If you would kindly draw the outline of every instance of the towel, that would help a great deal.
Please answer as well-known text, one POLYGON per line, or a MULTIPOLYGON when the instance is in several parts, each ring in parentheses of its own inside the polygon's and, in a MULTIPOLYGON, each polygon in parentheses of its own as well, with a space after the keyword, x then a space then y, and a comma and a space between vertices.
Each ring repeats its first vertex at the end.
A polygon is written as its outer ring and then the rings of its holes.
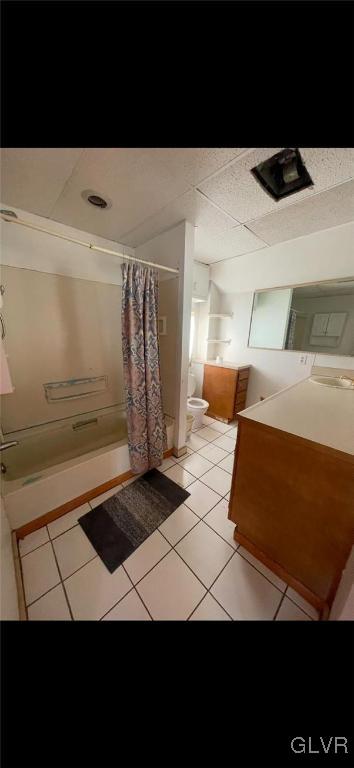
POLYGON ((2 339, 0 339, 0 394, 5 394, 12 393, 14 389, 12 383, 8 365, 7 357, 4 348, 2 339))

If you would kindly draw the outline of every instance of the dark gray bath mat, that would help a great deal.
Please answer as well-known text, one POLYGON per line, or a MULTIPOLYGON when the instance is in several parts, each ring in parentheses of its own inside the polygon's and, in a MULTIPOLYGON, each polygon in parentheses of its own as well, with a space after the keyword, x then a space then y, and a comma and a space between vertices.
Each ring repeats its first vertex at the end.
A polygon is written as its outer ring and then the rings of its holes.
POLYGON ((132 552, 179 506, 191 495, 191 494, 156 469, 152 469, 135 481, 80 518, 78 521, 92 545, 109 571, 113 573, 132 552))

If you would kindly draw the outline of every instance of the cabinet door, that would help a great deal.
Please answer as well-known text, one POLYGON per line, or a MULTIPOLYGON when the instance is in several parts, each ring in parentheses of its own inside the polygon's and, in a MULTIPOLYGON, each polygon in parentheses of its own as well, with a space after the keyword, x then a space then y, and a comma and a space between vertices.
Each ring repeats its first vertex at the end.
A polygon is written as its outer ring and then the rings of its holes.
POLYGON ((326 333, 327 326, 329 318, 329 313, 316 313, 313 317, 312 329, 311 330, 311 335, 316 336, 324 336, 326 333))
POLYGON ((330 313, 328 323, 326 330, 326 336, 341 336, 344 326, 346 317, 346 313, 345 312, 341 313, 330 313))
POLYGON ((204 368, 203 393, 203 397, 209 404, 208 413, 221 418, 228 419, 233 419, 237 377, 238 373, 237 370, 205 365, 204 368))

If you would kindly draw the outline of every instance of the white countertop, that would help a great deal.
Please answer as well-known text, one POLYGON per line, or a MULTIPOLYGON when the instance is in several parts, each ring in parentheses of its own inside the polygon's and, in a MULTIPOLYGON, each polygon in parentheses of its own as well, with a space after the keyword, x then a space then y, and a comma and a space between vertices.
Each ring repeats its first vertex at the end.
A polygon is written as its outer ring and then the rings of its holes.
POLYGON ((192 359, 191 364, 196 364, 211 365, 222 368, 226 368, 238 370, 245 368, 251 367, 250 364, 244 363, 234 363, 223 361, 219 363, 214 360, 192 359))
POLYGON ((259 422, 349 454, 354 455, 354 389, 342 389, 323 386, 316 384, 308 378, 283 390, 261 402, 241 411, 239 415, 259 422))

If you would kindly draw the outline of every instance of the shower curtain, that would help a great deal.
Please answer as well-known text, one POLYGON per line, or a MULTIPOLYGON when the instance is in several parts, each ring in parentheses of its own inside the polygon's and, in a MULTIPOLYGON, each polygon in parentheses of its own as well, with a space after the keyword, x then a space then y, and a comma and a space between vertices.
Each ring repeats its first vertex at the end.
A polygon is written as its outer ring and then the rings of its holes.
POLYGON ((122 264, 123 283, 122 288, 122 339, 124 378, 126 395, 129 452, 132 471, 137 474, 160 465, 163 459, 163 453, 167 446, 166 430, 163 412, 160 367, 158 325, 158 301, 159 295, 157 270, 143 267, 137 264, 122 264))

